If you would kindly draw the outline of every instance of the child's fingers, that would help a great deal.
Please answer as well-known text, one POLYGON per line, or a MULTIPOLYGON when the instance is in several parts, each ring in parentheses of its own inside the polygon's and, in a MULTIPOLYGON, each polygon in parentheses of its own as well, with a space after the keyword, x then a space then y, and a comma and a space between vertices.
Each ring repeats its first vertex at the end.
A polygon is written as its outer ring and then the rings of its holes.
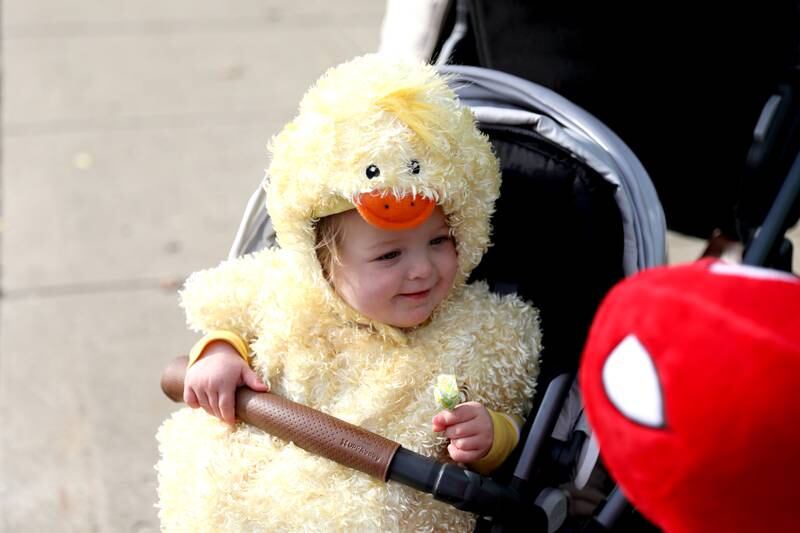
POLYGON ((460 463, 470 463, 476 461, 485 455, 485 452, 481 451, 465 450, 461 450, 452 443, 448 445, 448 453, 453 460, 460 463))
POLYGON ((462 423, 458 423, 447 427, 445 431, 445 435, 447 438, 454 439, 469 437, 479 433, 479 429, 476 424, 473 424, 469 422, 464 422, 462 423))
POLYGON ((451 439, 451 443, 458 449, 463 451, 478 450, 482 450, 486 449, 486 439, 480 435, 474 435, 462 438, 451 439))
POLYGON ((435 425, 438 422, 441 426, 448 427, 459 423, 464 421, 465 417, 463 411, 460 412, 456 409, 451 411, 448 410, 444 410, 438 413, 434 418, 435 425))
POLYGON ((475 402, 469 402, 460 404, 451 411, 443 411, 446 426, 450 426, 456 424, 468 422, 476 418, 484 408, 479 404, 475 402))
POLYGON ((265 392, 269 391, 269 387, 261 381, 259 377, 255 372, 250 369, 246 369, 243 373, 243 381, 246 386, 255 391, 260 392, 265 392))
POLYGON ((201 389, 194 388, 194 392, 198 401, 199 407, 206 411, 208 414, 213 414, 209 403, 209 399, 206 393, 201 389))
MULTIPOLYGON (((435 415, 433 421, 434 431, 439 432, 457 425, 468 423, 476 418, 477 412, 476 406, 481 407, 473 402, 458 405, 454 410, 444 410, 435 415)), ((460 436, 464 436, 467 434, 476 433, 468 428, 462 428, 461 433, 453 435, 448 434, 447 437, 460 436), (464 433, 464 431, 470 431, 470 433, 464 433)))
POLYGON ((488 435, 482 434, 460 439, 451 440, 450 443, 451 444, 463 452, 479 452, 479 456, 482 457, 488 453, 492 448, 492 439, 488 435))
POLYGON ((218 409, 221 415, 221 418, 227 423, 231 425, 235 424, 235 398, 230 394, 222 392, 219 396, 219 400, 218 409))
POLYGON ((196 408, 200 407, 199 402, 195 393, 190 387, 185 387, 184 392, 184 401, 188 406, 192 408, 196 408))
POLYGON ((219 399, 218 395, 216 391, 212 389, 207 392, 208 398, 208 405, 210 409, 209 413, 218 418, 222 418, 219 409, 219 399))
POLYGON ((434 432, 440 432, 445 430, 447 426, 444 421, 445 419, 443 415, 446 411, 438 413, 433 417, 432 422, 434 432))

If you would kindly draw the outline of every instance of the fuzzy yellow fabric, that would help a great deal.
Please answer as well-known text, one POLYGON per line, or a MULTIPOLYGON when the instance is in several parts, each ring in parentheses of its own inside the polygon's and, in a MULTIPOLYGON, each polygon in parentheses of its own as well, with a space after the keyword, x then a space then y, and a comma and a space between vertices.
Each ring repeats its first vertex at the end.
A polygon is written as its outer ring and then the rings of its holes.
MULTIPOLYGON (((438 374, 455 374, 470 398, 493 410, 525 417, 535 388, 540 340, 537 311, 516 297, 492 295, 484 283, 464 284, 489 244, 489 221, 499 190, 498 165, 487 139, 474 127, 474 119, 431 67, 390 61, 377 56, 363 56, 330 71, 304 96, 298 116, 270 143, 273 156, 268 172, 268 205, 281 248, 268 249, 192 275, 180 296, 190 327, 198 331, 227 330, 241 336, 251 346, 253 367, 274 392, 385 436, 418 453, 447 460, 444 438, 432 432, 432 419, 438 410, 432 394, 438 374), (454 287, 426 323, 406 331, 368 319, 342 301, 325 279, 314 249, 314 216, 363 192, 388 190, 396 194, 421 193, 438 200, 454 230, 459 256, 459 271, 454 287), (381 168, 380 177, 369 180, 363 171, 372 164, 381 168), (418 160, 421 172, 412 174, 408 163, 418 160)), ((470 531, 475 518, 402 485, 382 482, 319 457, 241 423, 233 428, 199 410, 182 409, 175 413, 159 428, 158 507, 163 531, 470 531)))

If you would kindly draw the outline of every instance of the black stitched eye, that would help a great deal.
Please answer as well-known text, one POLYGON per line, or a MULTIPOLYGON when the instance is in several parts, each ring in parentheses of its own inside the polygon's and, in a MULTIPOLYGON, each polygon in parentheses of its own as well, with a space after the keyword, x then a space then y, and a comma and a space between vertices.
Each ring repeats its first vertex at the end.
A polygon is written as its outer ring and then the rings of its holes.
POLYGON ((410 169, 412 174, 416 175, 420 173, 420 165, 418 161, 417 160, 413 160, 409 162, 409 167, 410 169))
POLYGON ((366 175, 368 179, 372 179, 379 176, 380 174, 380 170, 376 165, 372 164, 367 167, 366 171, 366 175))

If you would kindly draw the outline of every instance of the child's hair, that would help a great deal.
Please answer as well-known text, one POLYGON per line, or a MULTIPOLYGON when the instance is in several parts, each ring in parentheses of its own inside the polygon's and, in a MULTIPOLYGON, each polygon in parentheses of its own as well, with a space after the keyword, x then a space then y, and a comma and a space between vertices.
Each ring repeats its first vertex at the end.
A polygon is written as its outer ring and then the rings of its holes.
POLYGON ((315 225, 315 231, 316 235, 315 248, 318 260, 322 268, 324 276, 332 284, 332 278, 333 266, 340 263, 338 248, 342 234, 342 228, 339 215, 329 215, 318 220, 315 225))

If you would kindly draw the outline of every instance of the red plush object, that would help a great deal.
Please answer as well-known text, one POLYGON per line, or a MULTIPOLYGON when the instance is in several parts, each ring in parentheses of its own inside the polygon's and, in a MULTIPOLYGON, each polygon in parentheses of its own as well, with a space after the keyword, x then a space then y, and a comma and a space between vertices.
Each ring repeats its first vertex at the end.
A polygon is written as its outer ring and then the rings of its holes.
POLYGON ((685 266, 654 269, 625 280, 611 291, 596 315, 583 356, 579 376, 589 418, 605 463, 631 502, 648 518, 669 533, 688 532, 800 531, 800 508, 797 496, 800 470, 800 282, 790 274, 714 261, 703 261, 685 266))

